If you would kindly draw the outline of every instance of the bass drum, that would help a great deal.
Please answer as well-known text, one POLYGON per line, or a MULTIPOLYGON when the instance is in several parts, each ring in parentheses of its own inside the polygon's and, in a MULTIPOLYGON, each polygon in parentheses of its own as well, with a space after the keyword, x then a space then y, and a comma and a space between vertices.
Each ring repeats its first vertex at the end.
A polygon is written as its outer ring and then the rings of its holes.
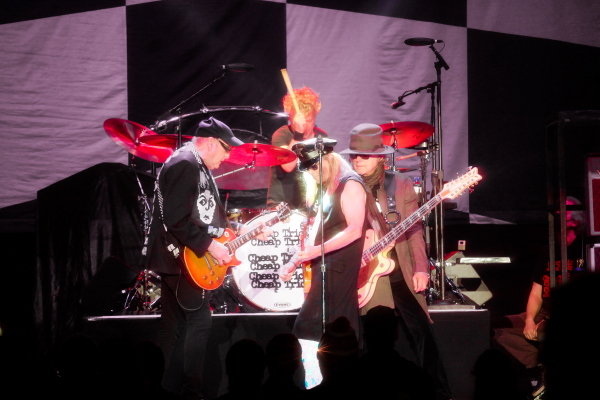
MULTIPOLYGON (((292 257, 287 248, 300 246, 301 223, 305 220, 304 214, 293 210, 289 221, 285 223, 279 222, 270 228, 273 232, 266 242, 254 239, 240 247, 236 252, 236 257, 242 263, 232 269, 232 274, 241 294, 254 305, 267 311, 290 311, 300 309, 304 301, 304 286, 302 268, 300 264, 292 278, 289 282, 282 281, 279 274, 281 268, 292 257)), ((248 224, 267 221, 275 216, 277 212, 268 212, 251 220, 248 224)))

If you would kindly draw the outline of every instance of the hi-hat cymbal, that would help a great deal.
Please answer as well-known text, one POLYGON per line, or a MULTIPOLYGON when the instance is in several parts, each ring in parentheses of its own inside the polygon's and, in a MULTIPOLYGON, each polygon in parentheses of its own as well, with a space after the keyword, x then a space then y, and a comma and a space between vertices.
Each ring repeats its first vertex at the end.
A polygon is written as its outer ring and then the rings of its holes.
POLYGON ((402 122, 393 122, 380 125, 383 130, 383 145, 393 146, 395 136, 397 148, 406 148, 414 146, 421 143, 430 137, 434 131, 434 127, 431 125, 426 123, 415 121, 406 121, 402 122))
POLYGON ((172 149, 147 144, 139 141, 143 137, 158 136, 155 132, 141 125, 131 121, 115 118, 104 121, 104 128, 108 136, 118 145, 130 153, 143 159, 154 162, 163 163, 172 154, 172 149))
POLYGON ((244 165, 250 163, 255 159, 255 166, 273 166, 285 164, 293 161, 298 158, 295 153, 289 150, 279 147, 266 144, 252 143, 247 143, 240 146, 232 148, 229 158, 226 161, 233 164, 244 165))

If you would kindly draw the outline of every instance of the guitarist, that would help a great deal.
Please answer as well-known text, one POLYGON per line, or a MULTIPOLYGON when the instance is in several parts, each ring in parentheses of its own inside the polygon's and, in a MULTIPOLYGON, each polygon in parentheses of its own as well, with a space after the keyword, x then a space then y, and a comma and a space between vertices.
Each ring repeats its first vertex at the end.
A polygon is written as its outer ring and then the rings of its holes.
MULTIPOLYGON (((208 252, 221 266, 231 261, 227 248, 213 239, 221 236, 227 226, 227 219, 220 200, 216 184, 210 172, 228 158, 232 147, 240 146, 244 143, 236 138, 228 126, 212 117, 201 122, 191 141, 173 153, 165 163, 157 178, 155 189, 154 207, 150 232, 142 250, 142 264, 159 273, 162 279, 161 292, 162 317, 156 340, 164 352, 166 372, 163 382, 164 389, 187 398, 202 398, 202 367, 211 324, 211 314, 209 304, 210 292, 199 289, 187 281, 180 268, 181 254, 185 245, 199 256, 208 252), (182 355, 173 357, 173 353, 182 355)), ((265 228, 259 238, 264 240, 269 231, 265 228)))
MULTIPOLYGON (((428 283, 428 265, 422 231, 422 222, 417 222, 398 239, 388 255, 393 261, 395 266, 389 277, 383 276, 378 281, 373 298, 361 309, 361 315, 365 315, 368 310, 378 305, 384 305, 394 309, 400 317, 400 323, 417 358, 418 365, 426 370, 434 380, 439 398, 451 398, 450 391, 445 372, 439 353, 423 293, 428 283)), ((350 133, 350 147, 340 153, 349 155, 354 170, 362 177, 365 184, 376 200, 381 213, 386 216, 390 228, 410 215, 418 209, 417 198, 410 178, 404 174, 385 170, 386 155, 395 153, 391 147, 383 145, 382 130, 377 124, 362 124, 350 133)))

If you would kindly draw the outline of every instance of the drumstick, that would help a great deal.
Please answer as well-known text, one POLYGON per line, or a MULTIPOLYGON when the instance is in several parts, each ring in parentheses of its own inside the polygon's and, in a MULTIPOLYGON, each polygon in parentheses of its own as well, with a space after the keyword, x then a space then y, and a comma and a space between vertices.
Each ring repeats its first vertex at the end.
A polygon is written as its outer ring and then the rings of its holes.
POLYGON ((298 104, 290 81, 289 76, 287 72, 287 69, 281 69, 281 72, 286 85, 288 91, 292 99, 295 110, 296 113, 300 113, 298 104))

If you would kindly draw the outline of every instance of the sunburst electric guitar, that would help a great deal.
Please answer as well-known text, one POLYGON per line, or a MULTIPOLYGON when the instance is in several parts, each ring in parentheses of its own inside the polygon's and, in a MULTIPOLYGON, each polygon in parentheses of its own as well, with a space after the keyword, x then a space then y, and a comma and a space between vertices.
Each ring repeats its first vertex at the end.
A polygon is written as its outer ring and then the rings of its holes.
POLYGON ((362 258, 362 266, 359 273, 358 286, 359 307, 363 307, 372 297, 379 277, 391 273, 394 267, 394 262, 382 253, 390 244, 394 242, 413 225, 429 212, 445 198, 454 198, 464 192, 467 188, 471 188, 482 178, 478 173, 477 168, 473 168, 469 172, 454 180, 445 184, 441 192, 430 200, 389 232, 382 239, 377 240, 375 233, 372 229, 367 230, 365 238, 365 243, 362 258))
MULTIPOLYGON (((200 258, 190 249, 186 247, 183 253, 184 267, 184 272, 190 281, 194 283, 199 287, 208 290, 213 290, 218 288, 223 282, 228 267, 242 264, 235 256, 235 251, 243 245, 253 239, 261 233, 262 226, 260 225, 237 238, 231 230, 227 228, 221 237, 215 240, 227 247, 229 255, 233 258, 228 264, 223 265, 219 265, 213 257, 206 251, 200 258)), ((289 219, 291 212, 290 207, 286 204, 277 210, 277 215, 264 223, 268 227, 272 226, 279 222, 289 219)))

